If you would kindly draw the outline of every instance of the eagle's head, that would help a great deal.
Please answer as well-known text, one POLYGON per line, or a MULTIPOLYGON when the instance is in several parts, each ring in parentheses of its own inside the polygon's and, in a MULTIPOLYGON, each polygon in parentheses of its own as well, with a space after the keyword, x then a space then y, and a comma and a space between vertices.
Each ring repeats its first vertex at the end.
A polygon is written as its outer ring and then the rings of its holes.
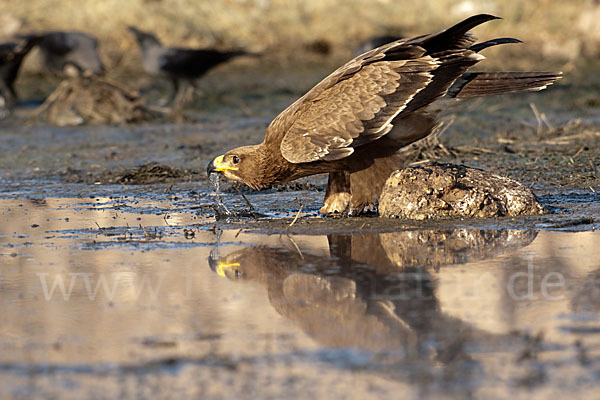
POLYGON ((207 167, 207 174, 218 173, 230 180, 243 183, 254 189, 260 189, 265 187, 272 183, 267 179, 269 174, 265 172, 273 168, 272 161, 266 156, 260 145, 240 147, 233 149, 222 155, 217 156, 211 161, 207 167))

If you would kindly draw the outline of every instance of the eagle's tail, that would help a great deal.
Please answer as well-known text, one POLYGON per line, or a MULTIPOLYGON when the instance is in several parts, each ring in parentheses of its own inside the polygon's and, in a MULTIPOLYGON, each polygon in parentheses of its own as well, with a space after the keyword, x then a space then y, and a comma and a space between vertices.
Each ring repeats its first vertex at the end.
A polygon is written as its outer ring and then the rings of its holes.
POLYGON ((468 31, 479 25, 492 20, 501 19, 495 16, 487 14, 479 14, 468 18, 449 28, 441 32, 416 38, 408 44, 414 43, 426 50, 428 54, 434 54, 450 50, 463 49, 471 44, 475 40, 472 36, 467 34, 468 31))
POLYGON ((456 80, 446 94, 450 97, 462 99, 484 96, 542 90, 562 77, 562 73, 546 72, 493 72, 491 73, 475 72, 473 73, 466 73, 456 80))

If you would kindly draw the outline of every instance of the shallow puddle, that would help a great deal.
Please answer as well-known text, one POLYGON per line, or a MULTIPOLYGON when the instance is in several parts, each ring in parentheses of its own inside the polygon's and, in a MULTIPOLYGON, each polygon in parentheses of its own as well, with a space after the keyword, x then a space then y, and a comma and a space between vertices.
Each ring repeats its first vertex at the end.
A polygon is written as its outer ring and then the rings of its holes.
MULTIPOLYGON (((322 397, 340 398, 425 397, 504 397, 508 390, 516 398, 547 398, 550 394, 592 398, 600 375, 600 233, 502 228, 451 223, 411 226, 395 220, 378 226, 378 219, 354 219, 337 233, 332 219, 326 235, 318 221, 302 220, 297 221, 301 234, 285 234, 296 211, 262 224, 280 224, 282 234, 253 234, 250 223, 220 224, 214 220, 209 195, 177 196, 163 193, 159 196, 83 196, 79 198, 0 199, 0 305, 3 321, 0 327, 0 398, 59 397, 188 397, 217 398, 322 397)), ((304 202, 318 202, 319 195, 301 197, 304 202)))

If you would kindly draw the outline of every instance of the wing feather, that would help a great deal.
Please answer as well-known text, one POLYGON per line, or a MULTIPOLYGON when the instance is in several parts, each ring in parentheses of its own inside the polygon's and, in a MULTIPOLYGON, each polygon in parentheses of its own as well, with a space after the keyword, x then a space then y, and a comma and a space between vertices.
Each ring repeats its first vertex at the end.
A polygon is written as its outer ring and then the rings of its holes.
POLYGON ((478 47, 471 48, 476 39, 468 30, 482 23, 497 18, 490 15, 476 15, 442 32, 393 42, 360 55, 335 71, 284 111, 269 125, 264 143, 277 146, 286 160, 292 163, 339 160, 352 154, 355 148, 377 140, 392 130, 394 121, 402 119, 412 112, 425 107, 446 94, 452 83, 471 66, 484 58, 477 53, 478 47))
POLYGON ((288 129, 281 143, 282 154, 289 162, 300 163, 322 160, 336 160, 352 154, 353 148, 373 141, 386 134, 391 128, 391 122, 406 106, 415 95, 431 82, 431 72, 439 66, 430 56, 415 60, 384 61, 365 66, 348 78, 339 82, 323 91, 317 96, 288 129))

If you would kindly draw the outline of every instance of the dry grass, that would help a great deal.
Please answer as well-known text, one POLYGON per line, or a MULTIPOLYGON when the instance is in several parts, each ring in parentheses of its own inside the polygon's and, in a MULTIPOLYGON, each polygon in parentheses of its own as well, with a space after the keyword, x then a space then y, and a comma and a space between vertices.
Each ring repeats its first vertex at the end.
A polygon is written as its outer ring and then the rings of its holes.
POLYGON ((136 46, 125 29, 129 24, 154 31, 167 43, 190 46, 242 47, 257 50, 276 50, 285 57, 295 54, 301 45, 318 40, 325 40, 346 56, 359 40, 372 35, 393 32, 409 35, 425 33, 446 27, 466 16, 480 12, 492 13, 503 17, 505 21, 488 23, 476 30, 481 39, 496 36, 513 36, 526 40, 527 46, 505 46, 504 52, 516 57, 502 57, 513 65, 531 62, 531 57, 521 57, 532 53, 538 63, 540 55, 556 57, 564 62, 585 49, 596 49, 590 43, 595 32, 581 28, 580 19, 594 7, 591 0, 576 0, 559 2, 555 0, 505 0, 468 1, 439 0, 417 3, 407 0, 230 0, 208 1, 176 0, 77 0, 3 0, 0 4, 0 15, 12 15, 25 21, 25 30, 69 29, 92 32, 100 38, 104 53, 113 64, 120 64, 122 54, 136 46))

